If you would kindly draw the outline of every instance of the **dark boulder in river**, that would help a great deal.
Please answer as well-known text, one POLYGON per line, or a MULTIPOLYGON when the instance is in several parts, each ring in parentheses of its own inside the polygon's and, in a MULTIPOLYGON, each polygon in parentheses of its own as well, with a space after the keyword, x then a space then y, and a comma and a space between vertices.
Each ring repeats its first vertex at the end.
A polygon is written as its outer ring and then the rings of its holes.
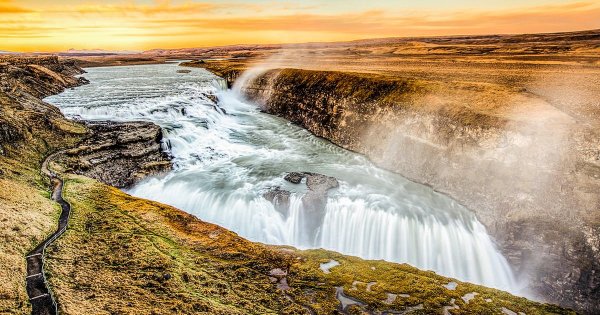
POLYGON ((283 178, 287 181, 298 185, 305 176, 303 173, 293 172, 289 173, 283 178))

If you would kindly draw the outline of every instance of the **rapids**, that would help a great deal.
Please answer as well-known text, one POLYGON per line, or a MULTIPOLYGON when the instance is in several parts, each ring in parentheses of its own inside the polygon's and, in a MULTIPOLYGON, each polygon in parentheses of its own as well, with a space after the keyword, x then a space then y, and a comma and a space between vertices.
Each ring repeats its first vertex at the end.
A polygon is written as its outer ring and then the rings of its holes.
POLYGON ((188 74, 176 73, 177 64, 90 68, 85 76, 92 83, 45 99, 60 108, 65 115, 90 120, 132 121, 141 120, 154 122, 164 129, 164 147, 174 158, 174 170, 165 175, 147 179, 128 190, 130 194, 172 205, 195 215, 203 220, 221 225, 252 241, 291 245, 301 248, 323 248, 366 258, 408 263, 422 269, 434 270, 442 275, 515 292, 515 280, 510 267, 487 233, 485 228, 472 213, 447 196, 435 192, 429 187, 409 181, 401 176, 378 168, 363 156, 340 148, 280 118, 263 113, 254 105, 244 101, 235 91, 227 90, 223 80, 202 69, 194 69, 188 74), (306 220, 301 200, 306 185, 294 185, 283 180, 283 176, 289 171, 308 171, 333 176, 339 180, 341 187, 330 191, 322 226, 316 227, 317 235, 307 235, 302 223, 306 220), (292 191, 291 207, 288 216, 281 215, 262 195, 268 188, 277 186, 292 191), (218 95, 218 105, 209 98, 209 94, 218 95))

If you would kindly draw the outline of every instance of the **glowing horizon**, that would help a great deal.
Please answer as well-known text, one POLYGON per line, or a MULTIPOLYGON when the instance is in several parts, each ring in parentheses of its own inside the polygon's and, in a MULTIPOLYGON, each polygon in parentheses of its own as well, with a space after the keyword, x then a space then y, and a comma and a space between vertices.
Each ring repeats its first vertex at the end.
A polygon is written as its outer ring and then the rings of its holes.
POLYGON ((395 37, 537 33, 600 29, 600 4, 592 0, 575 1, 561 0, 533 0, 525 4, 516 0, 506 0, 501 4, 470 0, 458 0, 450 3, 438 0, 425 0, 418 3, 401 3, 391 0, 382 0, 375 3, 353 0, 342 1, 338 0, 328 1, 307 0, 300 4, 287 0, 274 1, 264 0, 220 2, 215 0, 192 1, 188 0, 135 0, 83 1, 57 0, 52 2, 32 0, 0 0, 0 50, 23 52, 51 51, 64 51, 70 49, 142 50, 216 46, 242 44, 273 44, 342 41, 372 38, 395 37))

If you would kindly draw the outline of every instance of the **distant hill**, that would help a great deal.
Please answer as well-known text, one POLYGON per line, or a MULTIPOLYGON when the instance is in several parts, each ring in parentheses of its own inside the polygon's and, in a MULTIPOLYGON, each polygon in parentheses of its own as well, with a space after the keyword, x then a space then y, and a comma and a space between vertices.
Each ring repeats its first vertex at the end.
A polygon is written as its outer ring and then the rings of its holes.
POLYGON ((80 50, 71 48, 69 50, 56 53, 61 56, 94 56, 117 55, 123 55, 136 54, 140 52, 138 51, 128 50, 124 51, 118 50, 91 49, 84 49, 80 50))
POLYGON ((189 48, 165 49, 150 49, 141 53, 145 55, 168 57, 177 56, 183 58, 210 55, 225 55, 230 54, 234 57, 245 58, 266 51, 284 49, 314 49, 335 48, 384 46, 425 44, 446 45, 450 44, 471 45, 506 45, 517 44, 521 45, 545 44, 561 44, 578 41, 600 41, 600 29, 580 31, 531 34, 507 34, 473 35, 436 36, 420 37, 396 37, 363 39, 351 41, 329 42, 292 43, 284 44, 247 44, 189 48))

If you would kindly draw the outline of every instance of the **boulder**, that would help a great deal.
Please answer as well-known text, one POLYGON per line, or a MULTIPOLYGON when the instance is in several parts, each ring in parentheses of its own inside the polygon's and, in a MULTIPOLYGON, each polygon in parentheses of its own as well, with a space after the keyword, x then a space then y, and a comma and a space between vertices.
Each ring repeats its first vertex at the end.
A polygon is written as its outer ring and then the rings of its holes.
POLYGON ((305 174, 304 173, 294 172, 290 172, 283 178, 287 181, 298 185, 305 176, 305 174))

